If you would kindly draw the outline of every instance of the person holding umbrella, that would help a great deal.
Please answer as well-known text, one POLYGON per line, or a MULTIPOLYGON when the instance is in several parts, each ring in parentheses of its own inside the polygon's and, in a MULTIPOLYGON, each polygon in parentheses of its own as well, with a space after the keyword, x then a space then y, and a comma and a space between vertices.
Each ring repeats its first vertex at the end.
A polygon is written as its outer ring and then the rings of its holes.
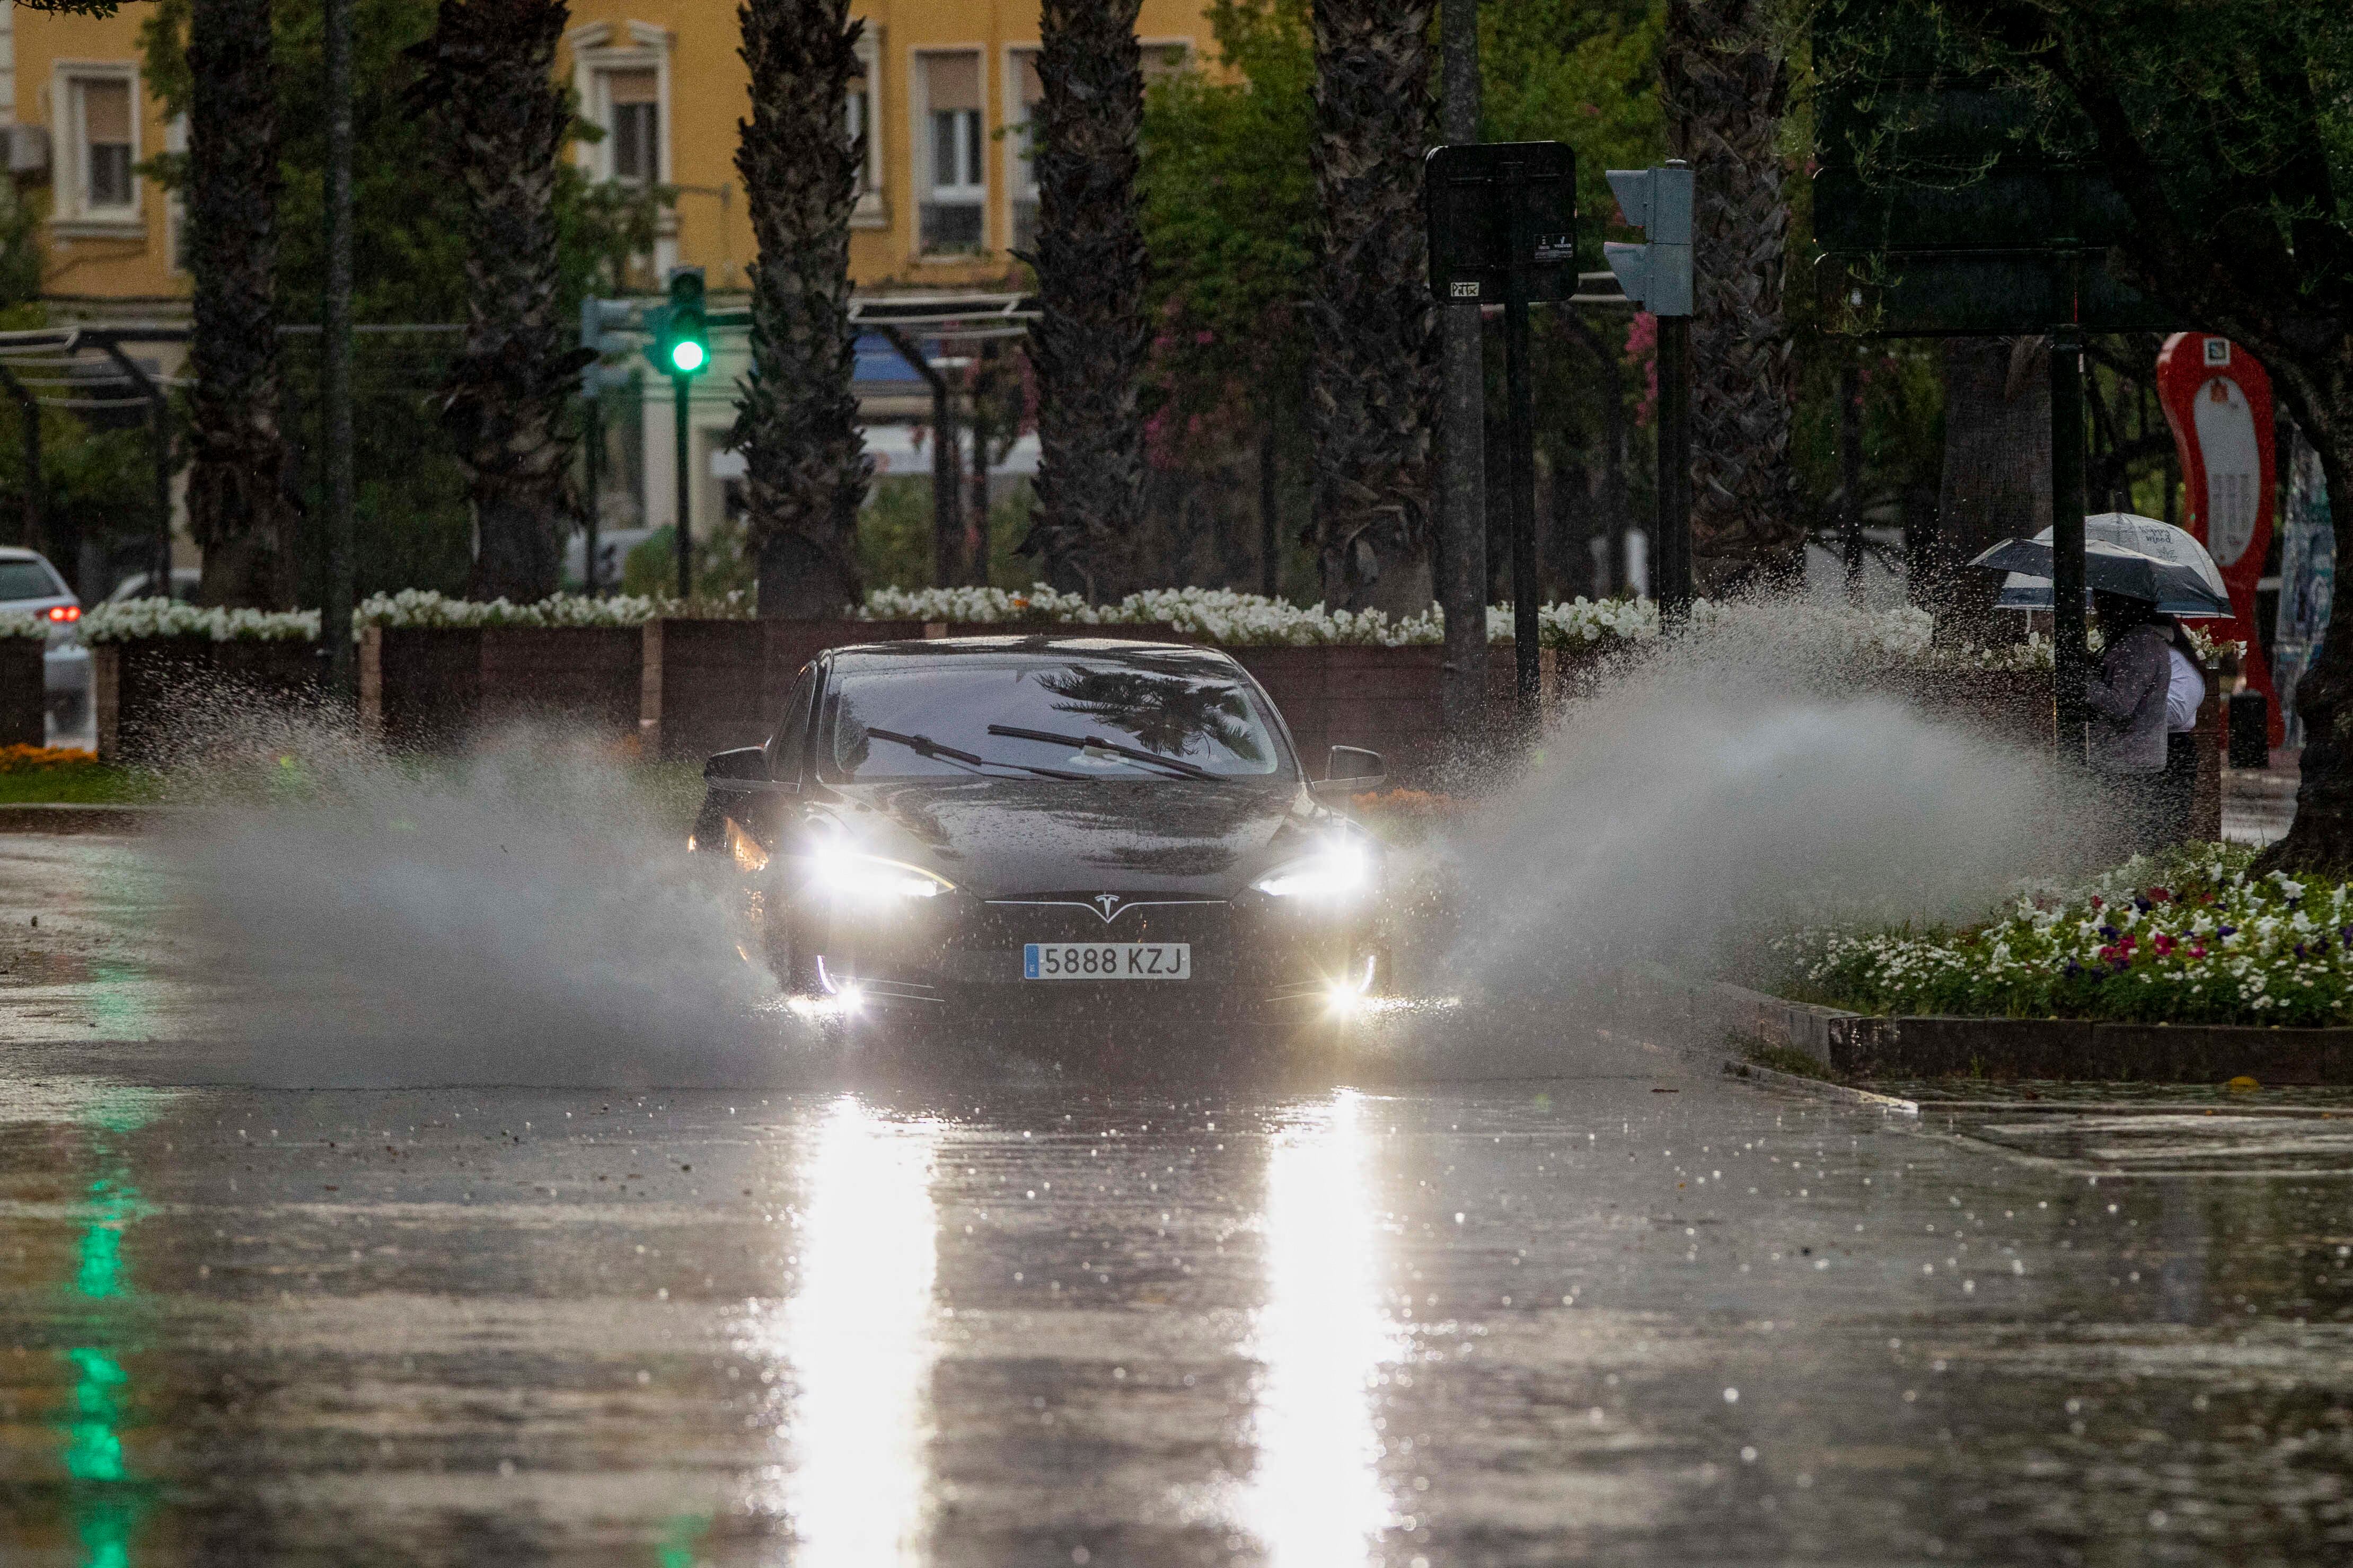
POLYGON ((2149 602, 2106 591, 2093 592, 2094 613, 2105 644, 2100 665, 2087 681, 2086 702, 2092 713, 2089 740, 2091 766, 2105 777, 2120 818, 2128 852, 2154 849, 2166 818, 2163 782, 2168 752, 2168 706, 2171 684, 2170 628, 2149 602))
MULTIPOLYGON (((2195 779, 2195 742, 2186 733, 2179 747, 2185 765, 2168 772, 2168 706, 2176 681, 2174 640, 2182 636, 2173 616, 2223 617, 2232 614, 2226 587, 2205 548, 2186 531, 2161 521, 2126 513, 2105 513, 2085 518, 2084 581, 2105 647, 2101 665, 2087 683, 2091 764, 2107 781, 2123 821, 2127 852, 2153 849, 2186 835, 2195 779)), ((1977 556, 1971 565, 2010 574, 1996 604, 2021 609, 2052 608, 2052 531, 2047 529, 2031 540, 2007 540, 1977 556)), ((2191 731, 2203 686, 2192 661, 2184 659, 2195 689, 2183 682, 2191 731)))

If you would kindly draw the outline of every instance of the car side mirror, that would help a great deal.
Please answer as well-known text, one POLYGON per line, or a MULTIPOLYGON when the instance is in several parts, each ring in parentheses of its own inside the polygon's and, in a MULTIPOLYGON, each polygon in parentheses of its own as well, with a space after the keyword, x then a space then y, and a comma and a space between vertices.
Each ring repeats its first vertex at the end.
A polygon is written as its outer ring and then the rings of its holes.
POLYGON ((797 794, 798 784, 770 778, 765 748, 754 746, 718 752, 707 760, 702 777, 711 787, 744 793, 755 792, 797 794))
POLYGON ((1310 786, 1319 797, 1340 798, 1378 787, 1386 781, 1386 765, 1381 754, 1366 749, 1341 745, 1330 747, 1326 779, 1310 786))

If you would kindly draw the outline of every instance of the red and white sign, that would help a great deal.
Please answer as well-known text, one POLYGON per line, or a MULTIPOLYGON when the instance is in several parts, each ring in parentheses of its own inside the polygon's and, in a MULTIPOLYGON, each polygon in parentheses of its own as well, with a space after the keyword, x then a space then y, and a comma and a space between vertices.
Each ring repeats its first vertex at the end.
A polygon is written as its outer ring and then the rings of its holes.
POLYGON ((2275 464, 2273 397, 2267 374, 2257 361, 2222 336, 2182 331, 2168 338, 2157 360, 2158 397, 2179 448, 2186 492, 2188 530, 2206 546, 2224 577, 2236 616, 2229 628, 2210 625, 2215 634, 2244 642, 2249 650, 2242 665, 2250 684, 2268 697, 2272 745, 2282 743, 2283 721, 2266 653, 2256 637, 2255 595, 2273 537, 2275 464))

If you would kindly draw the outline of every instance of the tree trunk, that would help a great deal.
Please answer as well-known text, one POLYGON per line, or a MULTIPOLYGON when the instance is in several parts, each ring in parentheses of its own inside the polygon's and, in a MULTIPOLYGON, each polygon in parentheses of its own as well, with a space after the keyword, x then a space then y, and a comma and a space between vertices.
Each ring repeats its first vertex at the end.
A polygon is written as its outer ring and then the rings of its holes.
POLYGON ((856 336, 849 321, 849 233, 865 149, 843 134, 845 95, 860 68, 856 48, 864 24, 849 18, 849 0, 750 0, 739 10, 752 105, 736 157, 759 257, 751 272, 750 369, 733 437, 746 460, 747 525, 758 562, 758 614, 765 618, 835 616, 863 597, 855 552, 857 521, 871 476, 852 388, 856 336))
POLYGON ((1422 212, 1422 160, 1431 112, 1429 85, 1431 0, 1314 0, 1315 134, 1311 149, 1322 226, 1311 316, 1314 337, 1308 414, 1314 445, 1312 510, 1325 603, 1408 616, 1428 610, 1433 591, 1430 479, 1432 418, 1440 390, 1433 305, 1429 298, 1422 212))
POLYGON ((468 321, 465 343, 446 382, 441 415, 469 481, 478 541, 470 592, 477 599, 535 600, 556 591, 571 505, 567 471, 575 428, 565 413, 589 351, 567 346, 567 324, 559 317, 555 180, 569 126, 569 96, 554 79, 555 47, 569 18, 564 0, 441 0, 435 36, 418 47, 427 66, 419 96, 445 125, 444 170, 466 196, 468 321))
POLYGON ((1955 339, 1944 345, 1945 437, 1936 534, 1920 559, 1914 596, 1966 636, 1978 639, 1992 628, 2000 575, 1965 568, 1968 560, 2006 538, 2030 538, 2048 526, 2052 512, 2051 413, 2048 340, 2031 337, 2014 339, 1955 339))
POLYGON ((1788 92, 1788 70, 1773 30, 1775 8, 1767 0, 1670 0, 1662 84, 1671 153, 1690 162, 1695 174, 1693 247, 1694 312, 1691 326, 1692 525, 1694 584, 1701 594, 1723 594, 1761 572, 1779 575, 1800 569, 1806 531, 1797 507, 1789 444, 1795 388, 1790 336, 1782 308, 1788 214, 1777 143, 1788 92))
POLYGON ((1137 398, 1149 339, 1143 307, 1146 261, 1136 184, 1144 95, 1140 48, 1134 32, 1140 0, 1045 0, 1040 11, 1036 166, 1039 193, 1035 256, 1040 313, 1029 331, 1030 355, 1038 384, 1039 455, 1034 521, 1021 550, 1040 556, 1049 583, 1094 600, 1114 598, 1133 588, 1145 492, 1145 444, 1137 398))
POLYGON ((291 605, 296 587, 296 512, 284 489, 290 451, 280 426, 280 384, 275 303, 279 174, 272 26, 269 0, 195 0, 186 56, 191 75, 186 199, 189 263, 194 286, 187 430, 192 455, 185 493, 191 535, 204 554, 199 600, 209 605, 269 607, 291 605))

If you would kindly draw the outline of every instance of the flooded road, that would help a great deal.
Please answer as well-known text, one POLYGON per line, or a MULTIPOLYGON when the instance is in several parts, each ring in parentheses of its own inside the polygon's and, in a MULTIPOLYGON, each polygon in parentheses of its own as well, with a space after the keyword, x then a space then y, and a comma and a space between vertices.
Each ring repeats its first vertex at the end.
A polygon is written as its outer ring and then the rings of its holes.
MULTIPOLYGON (((14 1564, 342 1563, 2318 1563, 2353 1556, 2353 1122, 2185 1102, 2158 1116, 1984 1110, 1906 1116, 1722 1082, 1672 1063, 1490 1083, 1157 1093, 1039 1086, 624 1094, 576 1089, 270 1090, 171 1085, 170 1022, 205 1005, 201 986, 153 978, 164 959, 109 939, 113 884, 97 875, 58 947, 0 955, 0 1558, 14 1564)), ((122 869, 89 848, 55 863, 122 869)))

